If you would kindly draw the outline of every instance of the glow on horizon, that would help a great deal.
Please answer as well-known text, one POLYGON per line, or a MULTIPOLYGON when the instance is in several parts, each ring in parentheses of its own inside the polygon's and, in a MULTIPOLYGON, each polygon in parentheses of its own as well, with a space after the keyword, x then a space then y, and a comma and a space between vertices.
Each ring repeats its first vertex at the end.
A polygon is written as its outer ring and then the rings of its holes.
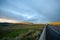
POLYGON ((13 23, 20 23, 16 20, 8 19, 4 18, 0 18, 0 22, 4 22, 13 23))

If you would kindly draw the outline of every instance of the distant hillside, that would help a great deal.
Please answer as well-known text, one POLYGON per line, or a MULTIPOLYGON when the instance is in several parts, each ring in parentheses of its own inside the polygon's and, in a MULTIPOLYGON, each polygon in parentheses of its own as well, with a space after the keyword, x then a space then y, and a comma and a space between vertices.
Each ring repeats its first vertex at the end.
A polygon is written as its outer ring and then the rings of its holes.
POLYGON ((19 23, 13 23, 16 24, 34 24, 30 22, 21 22, 19 23))
POLYGON ((48 24, 52 24, 56 25, 60 24, 60 22, 51 22, 48 24))
POLYGON ((5 23, 0 22, 0 26, 10 26, 14 24, 10 23, 4 22, 5 23))

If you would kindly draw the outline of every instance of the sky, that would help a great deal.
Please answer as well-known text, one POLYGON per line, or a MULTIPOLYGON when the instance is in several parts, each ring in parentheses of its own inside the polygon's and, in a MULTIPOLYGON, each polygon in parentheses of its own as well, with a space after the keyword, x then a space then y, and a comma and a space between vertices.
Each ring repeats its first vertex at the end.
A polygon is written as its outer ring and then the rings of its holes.
POLYGON ((60 0, 0 0, 0 18, 8 18, 12 19, 20 21, 18 22, 24 21, 22 22, 27 22, 38 23, 42 23, 55 22, 60 22, 60 0))
POLYGON ((20 23, 16 20, 13 20, 4 18, 0 18, 0 23, 8 22, 9 23, 20 23))

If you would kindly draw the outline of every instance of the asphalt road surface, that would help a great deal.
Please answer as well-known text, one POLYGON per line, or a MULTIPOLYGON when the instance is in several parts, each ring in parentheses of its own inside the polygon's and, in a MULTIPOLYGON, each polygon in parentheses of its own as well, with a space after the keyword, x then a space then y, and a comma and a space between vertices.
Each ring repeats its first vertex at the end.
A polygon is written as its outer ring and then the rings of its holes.
POLYGON ((39 40, 60 40, 60 28, 52 26, 47 26, 43 31, 39 40))

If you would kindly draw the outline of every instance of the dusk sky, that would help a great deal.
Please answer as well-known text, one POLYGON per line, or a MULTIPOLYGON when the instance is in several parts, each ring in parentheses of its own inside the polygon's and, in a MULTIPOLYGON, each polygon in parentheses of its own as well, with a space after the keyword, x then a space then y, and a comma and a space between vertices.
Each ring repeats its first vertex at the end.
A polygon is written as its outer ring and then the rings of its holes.
POLYGON ((38 23, 42 23, 55 22, 60 22, 60 0, 0 0, 0 18, 8 18, 12 19, 17 20, 20 22, 21 21, 29 22, 38 23))

